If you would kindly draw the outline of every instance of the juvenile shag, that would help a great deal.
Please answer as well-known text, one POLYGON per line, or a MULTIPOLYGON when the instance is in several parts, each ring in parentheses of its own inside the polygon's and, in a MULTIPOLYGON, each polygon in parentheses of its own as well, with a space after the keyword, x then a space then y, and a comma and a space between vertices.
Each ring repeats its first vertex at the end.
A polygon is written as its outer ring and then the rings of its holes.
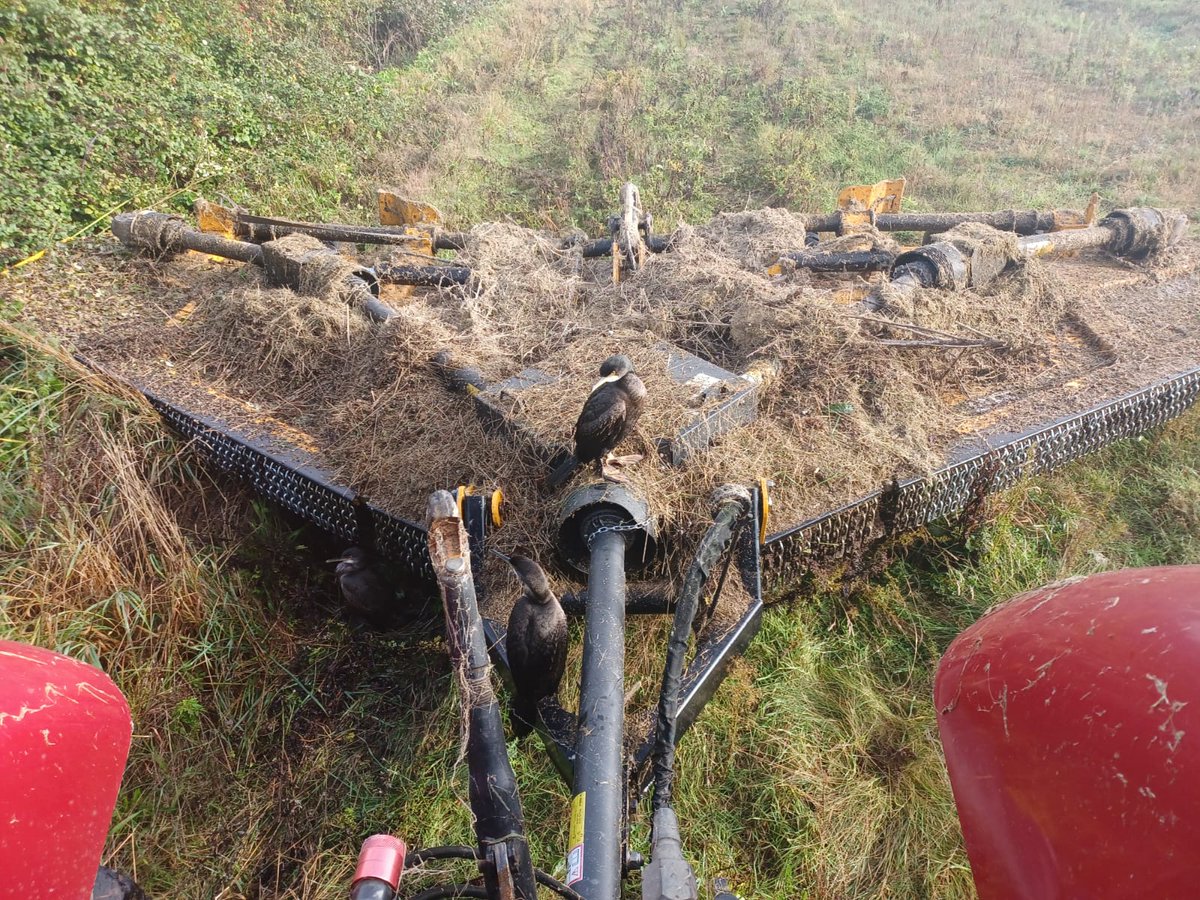
MULTIPOLYGON (((600 368, 601 379, 592 389, 575 426, 575 453, 556 468, 547 481, 549 487, 556 488, 564 483, 580 465, 595 462, 598 475, 606 480, 622 482, 626 479, 606 469, 610 454, 632 430, 642 412, 646 396, 646 388, 634 370, 632 362, 624 354, 607 358, 600 368)), ((641 460, 640 454, 613 461, 627 463, 641 460)))
POLYGON ((538 704, 544 698, 556 695, 565 671, 568 642, 567 620, 561 605, 551 589, 545 572, 533 559, 521 554, 506 556, 496 553, 512 567, 524 589, 509 615, 506 638, 506 653, 516 692, 511 704, 511 718, 514 735, 519 738, 531 733, 538 719, 538 704))
POLYGON ((349 608, 376 628, 386 627, 396 611, 396 592, 394 587, 372 562, 365 550, 357 546, 348 548, 337 560, 336 572, 341 592, 349 608))

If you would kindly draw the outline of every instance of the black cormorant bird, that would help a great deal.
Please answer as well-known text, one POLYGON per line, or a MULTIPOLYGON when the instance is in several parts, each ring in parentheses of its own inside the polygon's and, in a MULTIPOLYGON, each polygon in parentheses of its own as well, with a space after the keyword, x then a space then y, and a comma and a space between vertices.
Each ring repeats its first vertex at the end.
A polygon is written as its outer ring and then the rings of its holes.
POLYGON ((532 559, 518 552, 509 557, 498 553, 513 569, 525 589, 513 607, 508 620, 506 642, 508 664, 516 692, 511 705, 511 718, 514 735, 520 739, 532 731, 538 719, 538 704, 544 698, 556 695, 565 670, 568 642, 568 630, 566 616, 542 568, 532 559))
POLYGON ((396 611, 396 592, 394 587, 372 562, 365 550, 356 546, 348 548, 339 558, 330 561, 339 563, 335 570, 343 597, 350 609, 375 627, 382 628, 387 626, 396 611))
MULTIPOLYGON (((575 426, 575 453, 556 468, 547 481, 549 487, 556 488, 564 483, 582 463, 596 462, 597 474, 609 481, 623 481, 624 478, 608 471, 606 467, 610 454, 631 431, 639 418, 645 403, 646 388, 634 370, 632 362, 625 355, 615 355, 606 359, 600 368, 601 379, 593 388, 586 401, 575 426)), ((640 454, 620 459, 623 464, 641 460, 640 454)))

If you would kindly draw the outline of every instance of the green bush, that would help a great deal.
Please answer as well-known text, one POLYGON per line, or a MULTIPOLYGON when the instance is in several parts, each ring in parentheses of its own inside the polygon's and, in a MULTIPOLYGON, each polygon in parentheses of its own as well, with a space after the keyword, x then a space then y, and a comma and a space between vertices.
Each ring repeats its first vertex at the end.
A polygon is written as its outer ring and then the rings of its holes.
POLYGON ((0 10, 0 170, 6 174, 0 197, 0 263, 10 261, 94 222, 119 205, 188 205, 198 189, 311 212, 328 211, 366 194, 357 177, 358 167, 402 117, 400 96, 384 89, 372 70, 380 61, 378 38, 389 46, 382 62, 393 62, 446 32, 482 0, 450 0, 429 4, 398 0, 292 4, 271 0, 251 4, 228 0, 153 0, 147 3, 27 0, 0 10), (403 41, 390 41, 390 29, 401 29, 403 41))

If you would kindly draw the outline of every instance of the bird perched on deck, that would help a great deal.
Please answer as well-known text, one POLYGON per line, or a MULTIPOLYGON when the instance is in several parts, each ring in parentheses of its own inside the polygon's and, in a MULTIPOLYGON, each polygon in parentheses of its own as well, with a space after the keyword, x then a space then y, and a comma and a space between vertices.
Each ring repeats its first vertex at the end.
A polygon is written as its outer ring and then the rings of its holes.
POLYGON ((607 464, 629 464, 641 460, 641 454, 613 459, 612 452, 632 430, 642 412, 645 403, 646 389, 627 356, 615 355, 605 360, 600 369, 601 380, 595 384, 574 427, 575 453, 556 468, 547 481, 549 487, 556 488, 566 482, 581 464, 596 462, 598 475, 608 481, 625 481, 624 477, 610 471, 607 464))
POLYGON ((375 627, 382 628, 388 625, 396 611, 396 590, 361 547, 349 547, 339 558, 329 561, 338 563, 335 571, 343 597, 350 609, 375 627))
POLYGON ((568 630, 566 616, 550 585, 544 570, 532 559, 520 553, 508 556, 496 553, 512 567, 523 587, 523 593, 513 606, 507 624, 506 649, 508 663, 516 692, 511 705, 511 718, 514 735, 519 739, 530 733, 538 722, 538 704, 544 698, 556 695, 565 671, 568 642, 568 630))

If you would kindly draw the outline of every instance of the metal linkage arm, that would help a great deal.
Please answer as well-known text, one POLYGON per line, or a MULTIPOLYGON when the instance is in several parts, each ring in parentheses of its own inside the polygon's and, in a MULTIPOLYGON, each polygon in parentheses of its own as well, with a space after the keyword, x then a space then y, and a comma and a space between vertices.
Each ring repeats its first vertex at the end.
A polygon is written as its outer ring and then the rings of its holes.
POLYGON ((823 252, 819 248, 811 250, 783 253, 780 260, 788 260, 797 267, 820 273, 849 273, 883 271, 890 269, 895 257, 894 254, 884 251, 865 250, 841 252, 823 252))
POLYGON ((506 748, 500 708, 490 680, 491 667, 472 577, 469 543, 454 497, 445 490, 433 493, 429 503, 429 553, 443 599, 452 664, 458 677, 462 704, 467 711, 467 758, 470 782, 469 795, 481 861, 480 865, 490 897, 536 900, 536 880, 526 839, 521 803, 506 748))
POLYGON ((751 491, 739 485, 723 485, 713 494, 713 523, 702 538, 681 586, 667 652, 657 718, 653 759, 654 783, 651 860, 643 874, 643 900, 690 900, 699 896, 693 869, 684 857, 677 818, 670 804, 676 741, 676 717, 679 710, 684 662, 693 625, 705 587, 723 558, 730 561, 728 553, 736 532, 752 509, 753 499, 751 491))

